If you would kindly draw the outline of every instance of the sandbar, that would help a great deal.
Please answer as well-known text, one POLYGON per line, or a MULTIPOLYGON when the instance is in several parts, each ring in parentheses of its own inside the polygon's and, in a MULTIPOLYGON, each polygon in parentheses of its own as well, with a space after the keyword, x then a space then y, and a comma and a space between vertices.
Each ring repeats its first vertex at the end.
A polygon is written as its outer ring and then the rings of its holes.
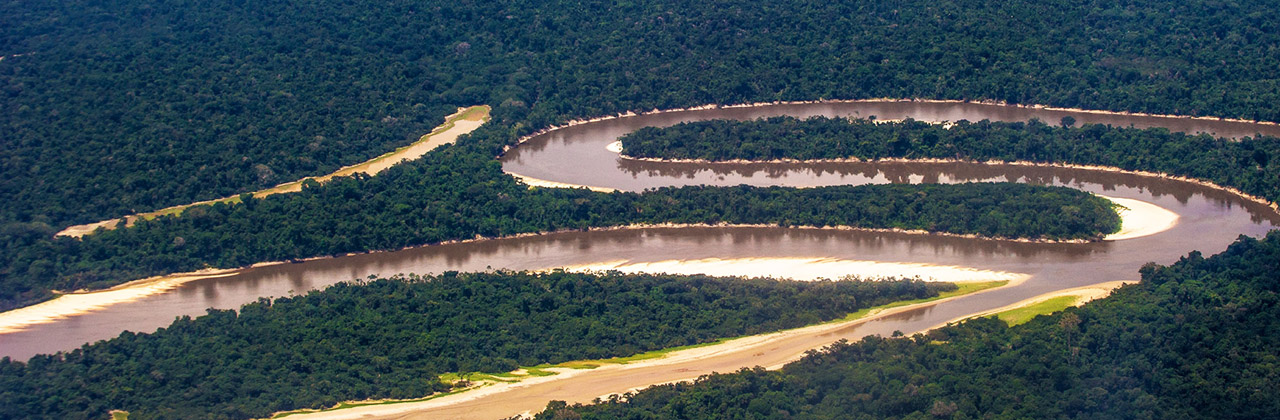
POLYGON ((1027 278, 1025 274, 977 269, 966 267, 911 263, 871 261, 813 257, 782 257, 778 258, 733 258, 729 259, 713 258, 685 260, 669 260, 650 262, 635 262, 622 260, 593 263, 563 267, 568 271, 618 271, 628 273, 702 274, 717 276, 771 277, 798 280, 839 279, 852 274, 863 278, 916 277, 929 281, 961 282, 994 281, 998 280, 1017 281, 1027 278))
POLYGON ((1176 225, 1180 217, 1178 214, 1151 203, 1134 199, 1111 197, 1099 195, 1101 197, 1109 200, 1120 206, 1117 211, 1122 220, 1121 231, 1104 236, 1104 240, 1124 240, 1148 236, 1169 230, 1176 225))
MULTIPOLYGON (((421 137, 413 143, 364 162, 344 167, 330 174, 317 177, 309 177, 251 193, 255 197, 260 198, 271 195, 301 191, 303 183, 309 180, 324 183, 335 177, 353 175, 357 173, 376 175, 388 168, 406 161, 416 160, 437 147, 455 142, 461 135, 469 133, 482 125, 489 120, 490 107, 482 105, 459 109, 456 113, 447 116, 444 123, 421 137)), ((99 228, 110 230, 117 228, 121 219, 126 220, 126 225, 131 226, 140 218, 150 219, 164 215, 175 215, 190 207, 221 202, 239 202, 239 195, 231 197, 203 201, 166 208, 150 212, 86 224, 67 227, 54 235, 56 236, 81 237, 94 232, 99 228)))
POLYGON ((1091 301, 1109 296, 1114 290, 1126 284, 1137 283, 1131 281, 1113 281, 1055 291, 1043 294, 1001 307, 972 314, 952 320, 929 329, 941 327, 968 319, 984 317, 1037 304, 1054 298, 1068 296, 1078 297, 1073 306, 1080 306, 1091 301))
MULTIPOLYGON (((202 279, 234 275, 240 269, 207 269, 194 272, 173 274, 132 281, 99 291, 67 293, 40 303, 0 313, 0 334, 19 331, 32 325, 52 322, 117 304, 129 302, 170 291, 185 283, 202 279)), ((399 163, 417 159, 439 146, 455 142, 457 138, 478 128, 489 120, 489 106, 477 106, 468 108, 460 108, 458 112, 446 118, 446 122, 412 144, 363 163, 346 167, 326 176, 311 178, 284 184, 254 193, 255 197, 300 191, 304 180, 315 180, 322 183, 338 176, 347 176, 357 173, 375 175, 399 163)), ((121 219, 112 219, 84 225, 71 226, 56 234, 60 236, 80 237, 93 232, 100 227, 110 230, 117 227, 121 219)), ((148 218, 163 214, 175 214, 188 207, 222 201, 239 201, 238 196, 215 200, 209 200, 124 218, 130 225, 141 217, 148 218)), ((277 263, 260 263, 253 266, 258 266, 277 263)))
POLYGON ((584 188, 598 192, 614 192, 617 190, 610 188, 585 185, 571 184, 554 181, 546 180, 508 172, 508 174, 512 176, 529 187, 550 188, 584 188))
MULTIPOLYGON (((730 372, 744 366, 763 366, 769 369, 775 369, 803 357, 806 351, 831 344, 834 340, 833 335, 844 329, 873 320, 958 298, 954 296, 947 298, 881 310, 853 320, 846 320, 727 340, 717 344, 674 351, 659 358, 642 360, 625 364, 607 364, 591 369, 565 370, 554 376, 532 377, 513 383, 503 383, 425 401, 383 405, 362 406, 337 410, 289 415, 289 419, 336 419, 404 418, 495 419, 541 411, 549 400, 564 400, 570 402, 589 402, 592 397, 603 397, 657 384, 688 381, 712 372, 730 372), (484 401, 487 396, 499 401, 484 401)), ((1010 282, 1005 285, 968 294, 963 296, 1014 286, 1019 282, 1010 282)))
POLYGON ((102 291, 66 293, 50 300, 0 313, 0 334, 21 331, 33 325, 48 323, 118 304, 134 301, 150 296, 168 292, 187 282, 203 279, 231 276, 240 271, 239 269, 207 269, 194 272, 148 278, 123 284, 102 291))

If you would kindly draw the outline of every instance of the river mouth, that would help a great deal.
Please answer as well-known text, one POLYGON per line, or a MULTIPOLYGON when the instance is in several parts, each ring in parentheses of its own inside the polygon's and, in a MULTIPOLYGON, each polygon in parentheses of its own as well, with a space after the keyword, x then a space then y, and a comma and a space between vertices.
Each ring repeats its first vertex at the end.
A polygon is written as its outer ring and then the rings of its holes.
MULTIPOLYGON (((682 120, 779 115, 867 115, 880 109, 917 114, 898 117, 981 120, 986 109, 999 112, 984 119, 1015 120, 1039 109, 967 104, 872 103, 787 105, 759 108, 712 109, 599 121, 538 135, 501 157, 506 171, 568 184, 590 180, 589 184, 632 191, 667 185, 785 185, 804 186, 885 183, 1021 182, 1072 187, 1107 196, 1148 202, 1177 214, 1180 222, 1165 232, 1132 239, 1083 244, 1042 244, 897 233, 748 227, 654 228, 591 232, 568 232, 528 237, 432 246, 240 270, 229 276, 190 281, 163 293, 0 335, 0 354, 22 360, 32 355, 76 348, 87 342, 114 337, 124 330, 147 332, 169 324, 177 316, 198 316, 208 308, 233 309, 262 297, 287 296, 370 275, 499 269, 537 270, 620 261, 633 264, 673 260, 720 259, 824 259, 963 267, 968 269, 1025 274, 1031 277, 1019 286, 965 298, 932 307, 927 315, 888 321, 883 329, 909 331, 922 329, 962 315, 998 307, 1060 289, 1133 278, 1145 262, 1170 263, 1191 250, 1216 253, 1241 234, 1259 236, 1280 223, 1272 208, 1221 190, 1179 181, 1082 169, 992 165, 959 162, 939 163, 887 162, 790 164, 690 164, 639 162, 622 159, 604 148, 619 136, 646 125, 673 124, 682 120)), ((1177 123, 1207 124, 1216 129, 1213 121, 1168 119, 1177 123)), ((1260 130, 1280 130, 1273 126, 1255 126, 1260 130)))

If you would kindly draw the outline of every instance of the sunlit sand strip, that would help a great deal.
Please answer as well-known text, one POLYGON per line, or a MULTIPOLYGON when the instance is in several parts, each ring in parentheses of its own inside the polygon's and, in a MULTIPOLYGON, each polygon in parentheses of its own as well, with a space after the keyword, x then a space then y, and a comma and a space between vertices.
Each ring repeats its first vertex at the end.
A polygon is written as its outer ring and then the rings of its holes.
POLYGON ((929 329, 933 329, 965 320, 988 316, 1041 303, 1058 297, 1071 296, 1078 297, 1073 306, 1080 306, 1091 301, 1109 296, 1114 290, 1126 284, 1136 283, 1136 281, 1114 281, 1050 292, 1001 307, 968 315, 952 320, 929 329))
MULTIPOLYGON (((1168 230, 1177 224, 1179 217, 1176 213, 1150 203, 1134 199, 1121 198, 1098 195, 1121 206, 1117 211, 1122 220, 1121 231, 1104 236, 1104 240, 1120 240, 1131 239, 1153 235, 1168 230)), ((615 190, 608 188, 569 184, 527 177, 513 173, 512 175, 529 185, 548 188, 580 188, 585 187, 594 191, 611 192, 615 190)), ((621 141, 616 141, 606 146, 609 151, 616 153, 622 153, 622 146, 621 141)), ((929 160, 913 159, 903 161, 931 161, 929 160)), ((691 160, 691 162, 708 163, 701 160, 691 160)), ((741 163, 747 161, 730 161, 730 163, 741 163)), ((776 161, 780 162, 800 162, 798 161, 776 161)), ((860 161, 855 159, 846 161, 860 161)))
POLYGON ((1122 219, 1121 231, 1105 236, 1103 240, 1119 240, 1132 239, 1152 235, 1169 230, 1176 225, 1180 217, 1178 214, 1151 203, 1134 199, 1110 197, 1098 195, 1123 207, 1116 210, 1122 219))
MULTIPOLYGON (((578 377, 587 376, 596 378, 605 377, 613 381, 632 384, 636 383, 634 378, 642 373, 681 367, 677 371, 688 373, 679 378, 637 385, 630 389, 635 390, 658 384, 691 381, 708 372, 694 364, 718 358, 742 358, 744 367, 750 365, 747 361, 765 353, 778 353, 776 347, 790 341, 800 340, 811 341, 812 346, 800 346, 808 349, 830 344, 830 333, 859 324, 926 306, 937 304, 965 296, 1016 286, 1030 276, 1023 276, 1005 285, 968 294, 875 311, 856 319, 832 322, 776 332, 732 339, 717 344, 674 351, 659 358, 641 360, 622 364, 604 364, 591 369, 558 369, 556 375, 524 378, 518 382, 501 383, 424 401, 384 405, 361 406, 330 411, 288 415, 288 419, 327 420, 382 418, 498 418, 516 413, 487 416, 470 411, 461 416, 439 416, 429 411, 463 404, 496 395, 532 387, 545 388, 578 377)), ((805 351, 797 351, 765 363, 767 369, 776 369, 805 355, 805 351)), ((501 411, 502 407, 486 406, 487 409, 501 411)), ((540 400, 539 409, 546 404, 540 400)))
MULTIPOLYGON (((300 191, 304 182, 311 180, 323 183, 335 177, 352 175, 358 173, 375 175, 392 166, 408 161, 419 159, 428 152, 442 145, 453 143, 462 135, 473 131, 489 120, 490 107, 482 105, 459 109, 455 114, 447 116, 444 123, 408 146, 397 149, 365 162, 344 167, 330 174, 318 177, 309 177, 251 193, 258 198, 276 194, 296 192, 300 191)), ((150 219, 161 215, 178 214, 187 208, 198 205, 213 204, 219 202, 239 202, 239 196, 203 201, 125 217, 129 226, 141 218, 150 219)), ((100 227, 110 230, 117 228, 120 218, 69 227, 57 233, 58 236, 81 237, 95 231, 100 227)))
POLYGON ((1012 282, 1027 278, 1025 274, 985 270, 956 266, 946 266, 926 264, 852 260, 825 258, 786 257, 782 258, 741 258, 727 259, 713 258, 690 260, 669 260, 653 262, 632 262, 624 260, 602 262, 564 267, 567 271, 602 271, 613 270, 628 273, 704 274, 714 276, 738 276, 790 278, 796 280, 836 279, 853 274, 864 278, 887 277, 916 277, 932 281, 962 282, 1006 280, 1012 282))
MULTIPOLYGON (((359 165, 341 169, 329 175, 313 178, 307 178, 323 183, 335 177, 348 176, 358 173, 364 173, 370 175, 375 175, 395 165, 420 158, 428 152, 442 145, 453 143, 462 135, 470 132, 484 124, 485 120, 468 120, 464 119, 454 121, 452 127, 445 131, 422 137, 423 140, 389 154, 359 165)), ((254 193, 259 197, 272 194, 288 192, 299 192, 304 181, 297 181, 281 185, 265 191, 254 193)))
POLYGON ((230 276, 241 270, 234 269, 222 270, 209 269, 195 272, 149 278, 127 283, 102 291, 64 294, 45 302, 0 313, 0 334, 20 331, 32 325, 48 323, 118 304, 137 300, 149 296, 161 294, 172 290, 185 283, 196 280, 230 276))
POLYGON ((606 150, 611 151, 609 152, 621 154, 623 150, 623 146, 621 140, 615 141, 611 143, 606 146, 606 150))
POLYGON ((611 188, 572 184, 564 183, 553 181, 545 180, 508 172, 508 174, 530 187, 551 188, 586 188, 593 191, 602 192, 613 192, 617 190, 611 188))

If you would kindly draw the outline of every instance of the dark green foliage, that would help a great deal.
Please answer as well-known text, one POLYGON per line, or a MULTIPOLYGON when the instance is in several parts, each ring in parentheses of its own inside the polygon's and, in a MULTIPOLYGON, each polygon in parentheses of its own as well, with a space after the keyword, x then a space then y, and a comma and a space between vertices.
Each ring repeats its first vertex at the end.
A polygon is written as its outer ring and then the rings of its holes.
MULTIPOLYGON (((630 397, 628 402, 613 401, 593 406, 569 408, 584 419, 686 418, 691 419, 831 418, 852 419, 911 418, 1033 418, 1140 419, 1203 418, 1238 419, 1275 418, 1280 409, 1277 349, 1280 343, 1280 234, 1274 231, 1262 240, 1243 237, 1221 254, 1206 259, 1194 252, 1168 268, 1152 264, 1142 268, 1142 283, 1121 288, 1111 297, 1009 329, 991 317, 905 339, 869 338, 857 343, 840 343, 775 372, 745 369, 739 373, 704 377, 698 383, 655 387, 630 397)), ((544 411, 538 418, 553 418, 557 413, 544 411)))
POLYGON ((499 272, 381 279, 359 284, 340 284, 302 296, 261 301, 244 306, 239 312, 214 310, 196 319, 185 317, 152 334, 123 333, 117 338, 50 356, 36 356, 26 363, 0 359, 0 418, 102 418, 111 409, 129 410, 131 419, 172 418, 262 418, 277 410, 327 407, 339 401, 374 398, 412 398, 450 389, 435 378, 445 372, 505 372, 525 365, 630 355, 655 349, 710 342, 718 338, 767 332, 839 318, 857 310, 894 301, 933 297, 955 285, 911 280, 805 282, 698 276, 499 272))
POLYGON ((1027 123, 976 122, 960 121, 947 127, 916 121, 875 123, 868 120, 818 117, 802 120, 790 117, 776 117, 746 122, 719 120, 680 124, 669 128, 644 128, 622 138, 626 154, 639 157, 718 160, 819 159, 935 158, 986 161, 1027 161, 1111 166, 1129 170, 1151 171, 1207 180, 1274 201, 1280 201, 1280 158, 1280 138, 1264 136, 1233 141, 1215 138, 1207 134, 1191 135, 1160 129, 1117 128, 1101 125, 1086 125, 1082 127, 1051 126, 1038 121, 1027 123))
POLYGON ((343 178, 293 194, 271 196, 235 205, 196 206, 179 216, 140 222, 132 228, 98 232, 82 239, 49 238, 47 227, 13 224, 5 227, 14 232, 0 255, 4 280, 0 285, 0 310, 48 298, 50 289, 69 290, 101 288, 142 277, 214 267, 237 267, 263 262, 389 249, 453 240, 642 223, 720 223, 898 228, 1005 237, 1067 239, 1094 239, 1119 229, 1119 219, 1108 201, 1077 190, 1017 184, 887 185, 803 189, 737 187, 728 189, 705 187, 665 188, 645 193, 598 193, 585 190, 529 189, 502 173, 495 160, 463 155, 452 147, 411 164, 395 167, 376 177, 343 178))
POLYGON ((1269 1, 1158 0, 1138 2, 1044 0, 1012 2, 915 0, 890 2, 730 1, 703 2, 449 1, 388 0, 375 3, 336 1, 49 0, 0 3, 0 113, 0 222, 40 222, 60 227, 253 190, 371 158, 424 133, 457 106, 487 104, 521 110, 522 119, 503 123, 505 132, 533 130, 572 118, 715 103, 881 97, 991 100, 1085 108, 1230 117, 1280 121, 1280 26, 1269 1))

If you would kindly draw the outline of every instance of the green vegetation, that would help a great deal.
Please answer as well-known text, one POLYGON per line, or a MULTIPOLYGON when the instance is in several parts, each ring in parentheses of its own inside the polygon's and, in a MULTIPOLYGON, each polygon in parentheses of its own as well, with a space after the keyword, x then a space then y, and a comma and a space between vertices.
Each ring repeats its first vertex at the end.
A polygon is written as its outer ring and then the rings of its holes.
POLYGON ((59 0, 0 3, 0 125, 5 151, 0 169, 0 222, 45 223, 57 228, 252 191, 366 160, 414 140, 460 106, 488 104, 514 117, 501 122, 507 144, 518 135, 573 118, 714 103, 883 97, 991 100, 1085 108, 1230 117, 1280 121, 1280 58, 1271 48, 1280 43, 1280 31, 1270 3, 1256 0, 1234 2, 1157 0, 1140 2, 1066 1, 987 2, 978 0, 873 2, 732 1, 689 3, 383 1, 379 3, 329 1, 184 2, 59 0))
POLYGON ((947 126, 916 121, 892 122, 874 122, 868 120, 818 117, 802 120, 791 117, 777 117, 746 122, 721 120, 686 123, 667 128, 644 128, 622 138, 625 154, 639 157, 720 160, 747 159, 841 159, 918 158, 967 159, 979 161, 1026 161, 1110 166, 1124 169, 1165 173, 1210 181, 1276 202, 1280 200, 1280 138, 1265 136, 1234 141, 1209 136, 1170 132, 1164 129, 1119 128, 1100 125, 1072 126, 1068 124, 1053 126, 1037 121, 1026 123, 976 122, 960 121, 947 126))
POLYGON ((740 418, 837 418, 860 419, 903 418, 1207 418, 1240 419, 1272 418, 1280 409, 1280 401, 1273 392, 1280 384, 1274 368, 1280 343, 1280 232, 1273 232, 1261 240, 1243 237, 1221 254, 1205 259, 1196 251, 1167 268, 1150 263, 1142 269, 1142 282, 1118 289, 1112 296, 1011 328, 994 318, 982 318, 905 339, 868 338, 856 343, 842 342, 774 372, 747 368, 737 373, 705 376, 695 384, 657 386, 628 397, 589 406, 568 407, 554 402, 537 418, 628 419, 673 418, 721 419, 740 418))
POLYGON ((1003 286, 1009 283, 1007 281, 1001 281, 979 282, 967 282, 955 283, 957 286, 956 290, 941 292, 938 296, 929 298, 899 301, 884 305, 872 308, 868 308, 849 314, 843 319, 834 322, 854 320, 870 315, 872 311, 883 310, 941 299, 964 295, 984 290, 1003 286))
MULTIPOLYGON (((753 2, 634 3, 386 1, 382 3, 322 1, 190 2, 56 0, 0 2, 0 305, 0 310, 48 298, 50 288, 102 287, 149 274, 423 244, 444 240, 647 221, 833 223, 852 207, 867 217, 901 217, 812 195, 856 193, 851 190, 666 190, 643 195, 524 189, 502 174, 493 158, 524 134, 575 118, 713 103, 887 97, 979 99, 1098 109, 1280 120, 1280 23, 1267 2, 1174 1, 1116 2, 1043 1, 753 2), (492 104, 494 122, 453 146, 375 179, 351 176, 286 197, 193 207, 178 218, 165 217, 81 241, 50 237, 62 227, 252 191, 359 162, 414 141, 458 106, 492 104), (797 214, 773 208, 803 197, 825 212, 797 214), (743 209, 707 206, 745 193, 760 202, 743 209)), ((1089 413, 1264 417, 1276 412, 1273 373, 1274 290, 1261 281, 1231 283, 1260 266, 1276 272, 1272 256, 1240 267, 1209 294, 1202 283, 1227 276, 1184 280, 1173 271, 1198 268, 1198 258, 1152 274, 1167 281, 1126 288, 1125 298, 1069 312, 1093 317, 1057 330, 1046 317, 1007 331, 996 321, 982 320, 934 334, 948 345, 924 346, 908 340, 846 344, 788 370, 798 372, 823 360, 877 355, 894 368, 866 375, 841 369, 809 368, 812 381, 752 400, 763 415, 806 410, 947 415, 980 411, 1019 417, 1089 417, 1089 413), (822 403, 815 395, 865 378, 865 389, 822 403), (913 353, 938 356, 931 369, 956 375, 904 376, 900 372, 923 371, 913 353)), ((1068 131, 1031 123, 1017 142, 994 142, 960 157, 1094 163, 1199 177, 1276 200, 1275 139, 1240 142, 1092 126, 1068 131)), ((321 405, 342 398, 436 389, 441 385, 421 380, 377 391, 391 381, 432 376, 377 376, 383 360, 303 344, 292 359, 273 359, 283 353, 223 353, 228 359, 182 359, 182 367, 240 369, 271 359, 272 368, 291 369, 310 358, 338 358, 337 363, 273 377, 192 375, 183 379, 215 378, 204 387, 147 394, 225 415, 236 410, 270 410, 286 400, 295 405, 321 405), (269 398, 289 386, 265 386, 272 379, 308 385, 308 395, 269 398)), ((72 411, 102 416, 112 398, 140 398, 149 383, 178 384, 167 370, 139 366, 147 349, 121 355, 104 350, 145 339, 130 335, 76 353, 3 366, 6 418, 72 411), (138 368, 123 386, 88 366, 138 368), (6 376, 46 368, 49 376, 6 376)), ((184 348, 233 346, 256 336, 232 333, 241 316, 218 312, 145 337, 188 337, 173 330, 213 324, 184 348)), ((923 137, 890 143, 910 158, 938 145, 923 137)), ((1001 217, 984 212, 964 220, 999 225, 1001 217)), ((750 373, 726 378, 785 378, 792 373, 750 373)), ((729 405, 703 414, 743 412, 729 405)), ((379 308, 380 296, 359 309, 379 308)))
MULTIPOLYGON (((373 169, 382 164, 395 164, 408 157, 400 154, 420 144, 428 144, 432 138, 454 128, 457 122, 462 120, 483 121, 488 119, 490 106, 476 106, 463 109, 446 119, 443 124, 410 145, 402 147, 360 164, 345 167, 330 174, 318 177, 310 177, 300 180, 281 184, 271 188, 214 200, 178 205, 159 210, 128 216, 125 220, 136 218, 153 219, 160 216, 179 215, 188 208, 199 205, 210 205, 218 203, 231 204, 240 203, 246 194, 259 198, 280 193, 296 192, 309 180, 323 183, 336 176, 350 176, 358 172, 369 174, 376 173, 373 169), (388 159, 396 159, 396 162, 389 162, 388 159)), ((72 228, 71 233, 61 232, 70 236, 81 236, 90 232, 82 231, 83 225, 72 228)), ((110 226, 106 229, 111 229, 115 226, 110 226)), ((88 225, 92 227, 96 223, 88 225)))
POLYGON ((1011 326, 1023 324, 1040 315, 1045 315, 1060 311, 1073 306, 1078 302, 1080 298, 1076 296, 1059 296, 1027 306, 998 313, 994 316, 1000 320, 1011 326))
MULTIPOLYGON (((439 376, 441 383, 453 383, 460 380, 466 380, 474 386, 476 381, 508 382, 518 382, 521 378, 547 376, 557 374, 549 369, 558 368, 581 369, 592 369, 609 364, 624 364, 661 358, 673 352, 721 344, 728 341, 741 337, 722 338, 703 343, 665 348, 627 356, 590 360, 577 360, 560 363, 521 367, 525 372, 521 375, 510 372, 488 373, 447 373, 439 376)), ((886 309, 933 301, 977 292, 1006 285, 1007 281, 951 283, 957 287, 949 287, 954 290, 939 292, 930 297, 898 301, 861 309, 842 318, 826 321, 831 324, 857 320, 886 309)), ((453 391, 435 394, 429 397, 412 399, 342 402, 333 407, 319 410, 298 410, 278 413, 271 418, 280 418, 299 413, 314 411, 330 411, 363 406, 408 403, 428 400, 459 392, 465 392, 469 388, 455 388, 453 391)))
POLYGON ((25 363, 0 358, 0 418, 88 418, 105 416, 112 409, 128 410, 131 418, 250 418, 288 409, 329 407, 347 400, 420 397, 452 389, 437 377, 446 372, 508 372, 522 365, 556 364, 573 360, 609 358, 797 327, 840 318, 860 309, 899 300, 929 298, 957 286, 906 279, 799 282, 761 279, 556 272, 544 273, 503 272, 401 277, 340 284, 302 296, 259 301, 235 311, 215 310, 195 319, 185 317, 152 334, 123 333, 117 338, 85 346, 72 352, 37 356, 25 363))
POLYGON ((585 190, 529 189, 502 173, 495 161, 459 157, 454 147, 430 154, 422 160, 392 167, 378 176, 339 177, 321 186, 311 181, 300 193, 270 196, 232 205, 223 203, 189 208, 180 216, 141 221, 131 228, 99 232, 80 239, 50 237, 49 232, 30 225, 8 225, 0 255, 5 281, 0 284, 0 309, 8 309, 51 297, 50 291, 104 288, 133 279, 210 267, 231 268, 263 262, 389 249, 453 240, 642 223, 721 223, 898 228, 1016 238, 1092 239, 1119 229, 1119 220, 1109 201, 1073 189, 1019 184, 887 185, 801 189, 736 187, 732 188, 689 187, 660 189, 643 193, 597 193, 585 190))

